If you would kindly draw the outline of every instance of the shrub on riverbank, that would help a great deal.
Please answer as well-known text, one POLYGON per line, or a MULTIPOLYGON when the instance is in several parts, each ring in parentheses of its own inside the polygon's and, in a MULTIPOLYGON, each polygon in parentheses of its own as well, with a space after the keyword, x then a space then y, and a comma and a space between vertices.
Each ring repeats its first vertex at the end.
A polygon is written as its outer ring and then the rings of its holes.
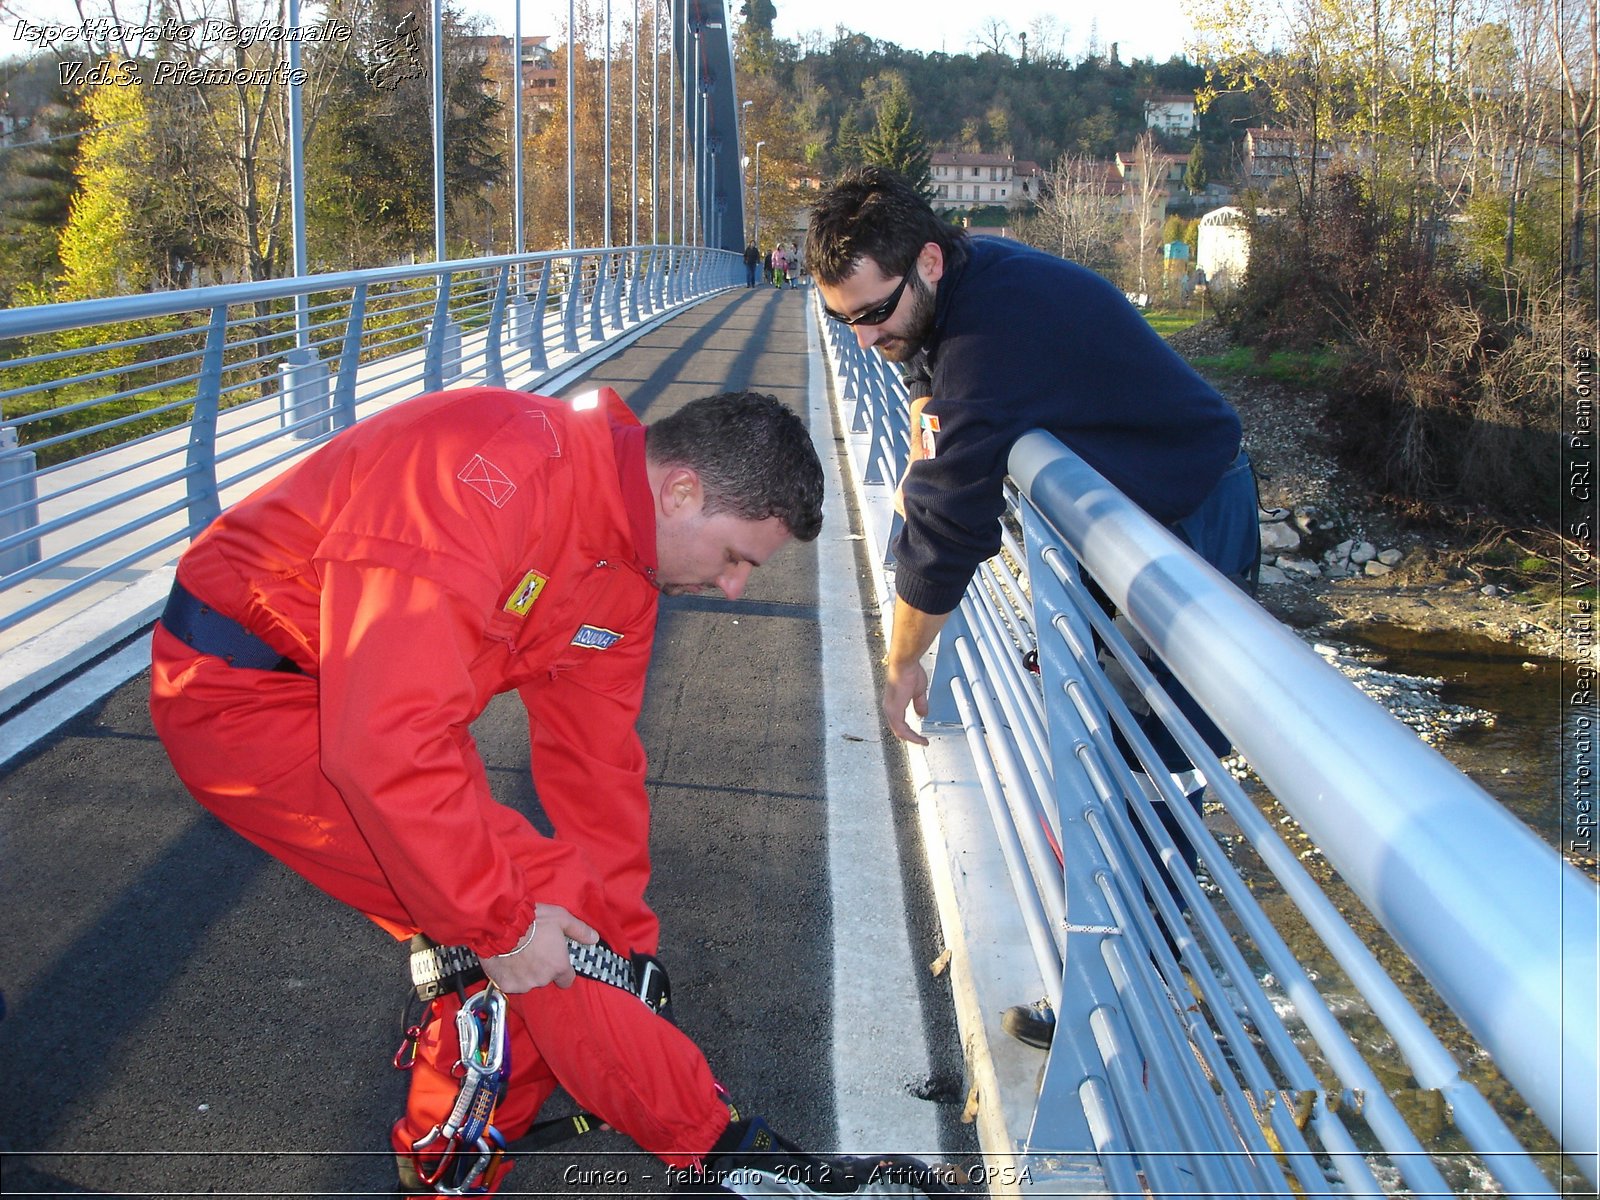
POLYGON ((1291 354, 1322 360, 1329 367, 1320 383, 1331 393, 1330 418, 1346 464, 1381 494, 1408 507, 1467 504, 1510 524, 1558 523, 1564 475, 1560 431, 1563 330, 1594 319, 1586 301, 1554 284, 1539 287, 1473 266, 1449 240, 1445 225, 1372 203, 1363 180, 1342 172, 1327 180, 1305 225, 1293 218, 1257 219, 1253 230, 1251 270, 1225 314, 1238 340, 1262 361, 1291 354))

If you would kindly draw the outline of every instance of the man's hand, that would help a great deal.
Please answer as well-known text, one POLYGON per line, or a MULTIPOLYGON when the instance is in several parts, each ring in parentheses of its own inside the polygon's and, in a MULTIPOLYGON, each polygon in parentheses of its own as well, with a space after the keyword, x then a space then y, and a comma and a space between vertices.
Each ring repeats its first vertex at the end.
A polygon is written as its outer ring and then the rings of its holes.
POLYGON ((928 740, 909 726, 905 716, 908 706, 914 709, 919 718, 926 718, 929 709, 928 694, 928 675, 918 660, 897 668, 892 665, 888 668, 883 698, 883 709, 891 731, 901 740, 924 746, 929 744, 928 740))
POLYGON ((907 707, 913 708, 919 717, 925 718, 929 710, 929 677, 921 662, 949 618, 949 613, 931 614, 918 610, 897 596, 888 656, 885 660, 885 685, 883 697, 883 710, 891 730, 901 740, 924 746, 929 744, 927 739, 911 729, 906 719, 907 707))
POLYGON ((591 946, 599 940, 598 932, 559 905, 536 904, 533 936, 523 948, 513 953, 482 958, 481 963, 490 980, 507 994, 522 993, 552 983, 561 988, 571 987, 575 979, 568 952, 567 939, 591 946))

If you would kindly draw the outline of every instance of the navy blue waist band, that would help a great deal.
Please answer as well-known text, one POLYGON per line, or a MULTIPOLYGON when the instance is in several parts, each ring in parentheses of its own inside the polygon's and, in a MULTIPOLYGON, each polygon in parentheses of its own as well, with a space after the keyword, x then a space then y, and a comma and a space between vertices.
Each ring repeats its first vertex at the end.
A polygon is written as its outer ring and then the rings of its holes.
POLYGON ((181 584, 175 583, 159 622, 177 638, 196 651, 221 658, 231 666, 249 669, 302 673, 298 665, 234 620, 218 612, 190 593, 181 584))

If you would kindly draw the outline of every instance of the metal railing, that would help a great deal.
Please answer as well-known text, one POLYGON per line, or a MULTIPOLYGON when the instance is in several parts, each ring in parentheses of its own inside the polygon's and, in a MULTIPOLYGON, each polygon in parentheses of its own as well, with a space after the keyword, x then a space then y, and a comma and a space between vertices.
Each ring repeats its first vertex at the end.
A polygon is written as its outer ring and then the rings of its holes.
MULTIPOLYGON (((146 620, 176 551, 223 507, 333 433, 392 403, 455 383, 534 387, 660 315, 743 280, 739 255, 696 247, 634 246, 415 265, 0 311, 0 645, 11 648, 50 634, 63 620, 105 612, 110 595, 155 577, 149 594, 93 636, 69 636, 46 670, 63 674, 146 620)), ((50 679, 8 671, 0 686, 0 712, 50 679)))
MULTIPOLYGON (((987 829, 1017 905, 1000 937, 1033 962, 1037 992, 1005 995, 974 979, 956 987, 980 998, 962 1014, 966 1044, 1000 1046, 999 1010, 1043 994, 1058 1018, 1050 1055, 1001 1079, 1019 1116, 984 1148, 1033 1166, 1009 1175, 1046 1191, 1076 1177, 1087 1191, 1174 1196, 1590 1191, 1596 1181, 1597 1071, 1596 885, 1051 436, 1034 431, 1011 452, 1012 502, 1001 553, 983 567, 940 639, 925 735, 964 745, 978 790, 930 782, 923 792, 945 828, 987 829), (1129 627, 1166 663, 1238 749, 1225 766, 1158 685, 1125 634, 1129 627), (1157 713, 1208 786, 1203 820, 1129 708, 1130 695, 1157 713), (1188 866, 1177 835, 1198 852, 1199 872, 1188 866)), ((823 321, 839 402, 878 534, 889 540, 886 503, 906 462, 905 392, 841 327, 823 321)), ((944 911, 946 927, 972 914, 944 911)))

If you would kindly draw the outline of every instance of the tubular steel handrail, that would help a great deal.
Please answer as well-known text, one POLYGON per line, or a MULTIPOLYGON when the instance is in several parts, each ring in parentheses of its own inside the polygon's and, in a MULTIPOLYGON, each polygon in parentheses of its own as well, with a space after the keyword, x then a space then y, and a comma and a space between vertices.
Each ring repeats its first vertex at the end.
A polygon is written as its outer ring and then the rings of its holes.
MULTIPOLYGON (((395 402, 452 384, 536 387, 648 321, 742 281, 740 256, 699 247, 637 245, 410 265, 0 311, 0 644, 9 649, 46 637, 64 621, 107 607, 110 594, 170 567, 174 547, 196 533, 226 504, 340 429, 395 402)), ((149 608, 148 600, 103 636, 77 638, 44 673, 0 680, 0 712, 101 650, 118 630, 133 632, 149 608)))
MULTIPOLYGON (((1013 487, 1001 554, 984 566, 940 638, 925 735, 964 743, 1018 907, 1012 942, 1030 952, 1058 1025, 1042 1075, 1019 1076, 1027 1136, 985 1150, 1041 1164, 1031 1184, 1048 1191, 1051 1163, 1094 1161, 1102 1188, 1167 1195, 1430 1194, 1490 1190, 1546 1196, 1596 1183, 1598 893, 1593 882, 1052 437, 1036 430, 1019 440, 1009 460, 1013 487), (1129 644, 1129 627, 1169 666, 1235 745, 1239 758, 1220 764, 1129 644), (1129 709, 1132 696, 1157 713, 1208 785, 1203 821, 1129 709), (1192 872, 1156 808, 1164 804, 1200 857, 1192 872), (1410 961, 1393 976, 1379 960, 1396 946, 1410 961)), ((841 326, 822 321, 839 404, 862 483, 892 490, 905 467, 905 390, 841 326)), ((994 1005, 962 1015, 967 1045, 1004 1043, 994 1005)), ((938 803, 972 805, 970 788, 938 803)))

